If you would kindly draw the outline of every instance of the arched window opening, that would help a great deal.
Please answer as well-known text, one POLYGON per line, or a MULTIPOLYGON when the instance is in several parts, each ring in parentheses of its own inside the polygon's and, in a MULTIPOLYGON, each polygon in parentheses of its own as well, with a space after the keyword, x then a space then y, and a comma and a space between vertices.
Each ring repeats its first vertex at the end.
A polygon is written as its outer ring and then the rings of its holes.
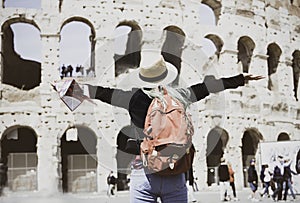
POLYGON ((4 133, 1 140, 1 157, 4 162, 8 167, 6 184, 11 191, 33 191, 37 190, 37 165, 38 161, 37 154, 37 146, 36 148, 37 140, 37 136, 35 132, 30 128, 26 127, 21 127, 18 126, 7 129, 4 133))
POLYGON ((5 84, 11 85, 23 90, 28 90, 32 89, 40 84, 41 80, 41 46, 40 33, 38 29, 34 26, 28 23, 15 23, 11 24, 7 23, 2 26, 3 37, 2 38, 2 63, 3 67, 2 72, 2 82, 5 84))
POLYGON ((84 192, 97 192, 97 178, 96 174, 97 168, 97 164, 96 149, 97 139, 95 133, 89 129, 84 127, 69 128, 63 135, 61 139, 61 164, 62 186, 63 192, 71 192, 75 193, 84 192))
POLYGON ((114 44, 115 48, 114 58, 115 66, 115 75, 116 77, 121 74, 127 72, 129 68, 130 69, 139 67, 140 62, 141 58, 142 36, 142 31, 140 27, 137 23, 136 21, 121 21, 117 26, 115 30, 115 40, 114 44))
POLYGON ((62 28, 60 33, 61 37, 60 46, 60 65, 59 69, 61 78, 68 77, 95 77, 95 65, 94 58, 95 40, 94 42, 95 35, 92 28, 88 23, 79 21, 77 20, 71 19, 65 23, 62 28))
POLYGON ((130 165, 131 161, 133 160, 138 152, 135 152, 130 149, 136 149, 137 144, 132 136, 134 135, 134 126, 129 125, 124 127, 123 127, 118 134, 117 139, 117 152, 116 156, 117 162, 118 177, 117 190, 120 191, 125 190, 129 190, 128 179, 128 173, 129 175, 131 170, 130 165), (131 137, 131 141, 129 140, 131 137))
POLYGON ((208 133, 207 142, 206 158, 208 171, 207 178, 207 182, 209 187, 210 186, 214 183, 219 183, 218 178, 217 167, 219 166, 221 157, 223 156, 225 148, 229 139, 229 136, 227 132, 223 129, 219 127, 215 127, 208 133))
POLYGON ((294 94, 294 96, 297 102, 298 100, 298 88, 300 72, 300 52, 299 50, 295 50, 297 51, 294 51, 292 55, 293 57, 292 61, 293 75, 294 94))
POLYGON ((268 70, 268 77, 269 75, 268 88, 270 90, 272 90, 274 85, 272 80, 271 79, 271 75, 275 73, 276 73, 279 62, 280 57, 282 53, 282 51, 279 46, 275 43, 272 43, 268 46, 267 50, 268 60, 267 58, 268 70))
POLYGON ((181 69, 181 64, 182 60, 181 58, 185 40, 185 34, 182 29, 176 26, 172 25, 165 27, 163 30, 164 41, 161 49, 161 53, 164 58, 165 61, 170 63, 174 65, 176 68, 178 72, 178 74, 176 78, 172 83, 174 84, 172 85, 178 85, 181 69))
POLYGON ((201 4, 199 9, 200 17, 200 24, 213 25, 217 25, 221 11, 221 5, 220 1, 214 0, 203 0, 201 4))
POLYGON ((238 41, 238 63, 241 62, 242 64, 244 74, 249 72, 249 68, 251 60, 253 53, 254 47, 255 49, 255 44, 253 41, 253 40, 246 36, 242 36, 238 41))
POLYGON ((289 135, 287 133, 283 132, 279 134, 277 140, 278 141, 289 141, 290 139, 289 135))
POLYGON ((41 7, 41 0, 32 0, 28 1, 12 0, 5 0, 1 1, 3 2, 3 8, 15 7, 16 8, 31 8, 40 9, 41 7))
POLYGON ((242 160, 243 164, 244 182, 244 187, 248 187, 247 176, 248 176, 247 172, 248 168, 250 165, 250 160, 255 158, 255 155, 257 151, 258 146, 258 142, 259 144, 260 140, 263 140, 263 136, 261 134, 258 130, 252 128, 245 131, 242 138, 242 160))
POLYGON ((224 44, 222 40, 216 35, 210 34, 205 36, 205 40, 203 42, 203 46, 202 48, 207 55, 209 57, 215 55, 219 58, 222 48, 224 44))

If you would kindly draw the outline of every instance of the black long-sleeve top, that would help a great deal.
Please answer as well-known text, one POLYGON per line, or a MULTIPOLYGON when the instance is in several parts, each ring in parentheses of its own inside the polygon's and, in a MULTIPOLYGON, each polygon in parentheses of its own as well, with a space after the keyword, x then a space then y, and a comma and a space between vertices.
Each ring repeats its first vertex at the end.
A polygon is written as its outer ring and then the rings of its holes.
POLYGON ((257 184, 258 180, 258 175, 254 165, 250 165, 248 169, 248 182, 254 182, 254 180, 257 184))
MULTIPOLYGON (((96 86, 89 85, 90 98, 94 99, 98 99, 106 103, 119 107, 127 109, 129 113, 132 123, 137 127, 143 129, 147 111, 152 99, 139 88, 134 88, 130 91, 126 91, 121 89, 96 86)), ((191 91, 191 97, 187 99, 189 99, 192 103, 200 100, 204 98, 210 94, 222 91, 226 89, 231 89, 239 87, 244 85, 244 76, 241 74, 235 76, 226 78, 217 79, 213 76, 206 76, 203 82, 193 85, 187 88, 191 91)))
POLYGON ((221 164, 218 168, 219 180, 223 182, 231 180, 230 179, 229 169, 227 164, 221 164))

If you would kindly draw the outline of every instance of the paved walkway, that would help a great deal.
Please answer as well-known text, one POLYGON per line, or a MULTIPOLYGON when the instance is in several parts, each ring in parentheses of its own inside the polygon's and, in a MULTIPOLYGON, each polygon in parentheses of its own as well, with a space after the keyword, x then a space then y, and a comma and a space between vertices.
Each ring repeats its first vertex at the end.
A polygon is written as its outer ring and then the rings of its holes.
MULTIPOLYGON (((0 203, 129 203, 129 191, 122 192, 117 192, 116 197, 108 197, 105 195, 85 195, 81 194, 77 195, 73 195, 69 194, 52 197, 39 197, 34 194, 30 193, 16 194, 11 194, 1 197, 0 198, 0 203)), ((219 199, 219 192, 215 191, 209 192, 195 192, 195 196, 198 202, 199 203, 217 203, 221 202, 219 199)), ((247 188, 237 192, 238 198, 240 203, 249 203, 255 202, 248 199, 251 190, 247 188)), ((275 202, 270 198, 261 198, 261 203, 275 202)), ((300 197, 298 194, 296 202, 299 203, 300 201, 300 197)), ((288 201, 285 202, 290 202, 291 198, 292 197, 288 197, 288 201)))

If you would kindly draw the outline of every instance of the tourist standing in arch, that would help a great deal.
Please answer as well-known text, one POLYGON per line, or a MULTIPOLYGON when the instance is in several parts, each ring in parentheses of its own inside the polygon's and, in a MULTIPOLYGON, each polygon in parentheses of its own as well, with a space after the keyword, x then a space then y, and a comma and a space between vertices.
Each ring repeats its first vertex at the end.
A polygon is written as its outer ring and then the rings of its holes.
POLYGON ((230 185, 232 189, 233 195, 233 199, 231 200, 236 201, 238 201, 237 194, 236 195, 235 181, 235 177, 234 175, 235 173, 232 167, 232 164, 230 163, 228 163, 229 176, 230 180, 229 178, 230 185))
POLYGON ((255 166, 255 159, 253 159, 250 161, 250 165, 248 169, 248 181, 251 191, 252 192, 250 197, 252 201, 261 201, 257 198, 257 194, 256 192, 258 188, 258 176, 255 166))
POLYGON ((220 191, 220 200, 223 201, 229 201, 229 199, 228 194, 229 196, 230 178, 229 170, 228 166, 225 161, 225 158, 222 157, 220 161, 221 162, 218 168, 219 181, 220 191))

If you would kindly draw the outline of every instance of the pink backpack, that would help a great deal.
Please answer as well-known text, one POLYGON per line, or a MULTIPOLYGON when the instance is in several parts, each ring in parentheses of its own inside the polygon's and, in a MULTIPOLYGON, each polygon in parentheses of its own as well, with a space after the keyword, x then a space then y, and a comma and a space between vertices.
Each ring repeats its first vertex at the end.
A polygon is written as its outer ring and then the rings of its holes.
POLYGON ((182 103, 168 94, 167 90, 164 87, 159 90, 162 93, 164 102, 157 97, 154 98, 148 109, 144 127, 144 132, 146 136, 141 144, 141 155, 144 166, 148 168, 150 172, 156 173, 160 175, 173 175, 182 173, 188 171, 192 164, 195 150, 192 144, 192 138, 194 131, 190 115, 186 112, 182 103))

